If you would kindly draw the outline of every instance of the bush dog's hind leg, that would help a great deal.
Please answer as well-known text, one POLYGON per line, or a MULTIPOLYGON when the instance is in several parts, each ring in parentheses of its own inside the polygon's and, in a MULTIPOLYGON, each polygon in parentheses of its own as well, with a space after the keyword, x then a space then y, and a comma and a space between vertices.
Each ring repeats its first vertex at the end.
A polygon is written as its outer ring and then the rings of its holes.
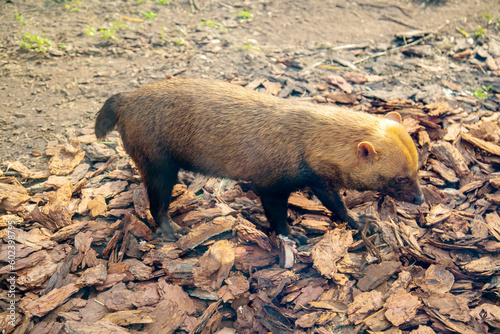
POLYGON ((162 167, 148 166, 148 172, 143 174, 148 176, 145 180, 150 204, 150 210, 153 217, 160 226, 164 234, 167 239, 179 239, 176 235, 180 230, 179 226, 172 221, 168 212, 172 190, 174 185, 179 181, 177 175, 180 168, 171 162, 162 164, 162 167))
POLYGON ((269 192, 269 190, 264 190, 260 193, 260 197, 265 214, 268 221, 270 225, 270 230, 276 232, 277 234, 288 235, 290 234, 291 230, 287 223, 287 219, 288 201, 289 193, 277 193, 269 192))

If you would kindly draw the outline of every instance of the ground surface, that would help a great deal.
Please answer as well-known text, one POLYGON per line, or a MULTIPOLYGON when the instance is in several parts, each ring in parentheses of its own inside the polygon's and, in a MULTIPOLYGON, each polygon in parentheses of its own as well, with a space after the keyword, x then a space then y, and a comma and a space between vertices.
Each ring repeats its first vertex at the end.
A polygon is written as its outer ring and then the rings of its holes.
MULTIPOLYGON (((241 333, 331 333, 375 332, 398 333, 488 333, 500 329, 498 269, 500 248, 500 173, 500 137, 498 112, 500 103, 500 8, 499 0, 457 1, 201 1, 96 1, 25 1, 0 1, 0 177, 0 238, 7 243, 6 220, 20 225, 16 241, 18 282, 16 333, 95 332, 118 333, 209 332, 234 327, 241 333), (310 241, 293 251, 282 245, 280 254, 264 233, 267 224, 256 196, 235 183, 183 175, 187 185, 175 190, 174 221, 192 231, 176 243, 162 243, 144 223, 154 223, 148 214, 146 196, 114 136, 105 145, 92 143, 94 115, 109 96, 163 79, 168 76, 209 78, 229 81, 281 97, 342 104, 372 113, 399 111, 420 153, 420 176, 427 202, 419 207, 372 193, 346 192, 346 205, 360 212, 372 211, 379 217, 380 230, 371 239, 379 251, 369 254, 358 234, 352 239, 350 229, 331 228, 342 224, 307 193, 290 198, 289 220, 306 231, 310 241), (209 271, 212 258, 234 257, 227 270, 209 271), (74 172, 60 170, 73 160, 78 166, 74 172), (82 144, 64 145, 77 136, 82 144), (215 242, 219 227, 227 234, 215 242), (203 243, 196 233, 208 235, 203 243)), ((7 316, 6 276, 1 276, 0 325, 5 325, 7 316)), ((0 258, 0 274, 8 272, 8 264, 0 258)), ((7 249, 0 243, 0 255, 7 249)))
MULTIPOLYGON (((246 80, 270 76, 274 59, 294 59, 306 67, 323 60, 328 65, 334 56, 346 53, 341 51, 332 51, 331 47, 369 42, 371 48, 386 49, 394 39, 394 34, 411 30, 408 26, 389 20, 391 18, 423 30, 435 30, 450 22, 440 31, 440 36, 462 37, 455 29, 459 27, 471 33, 480 25, 487 29, 483 16, 485 9, 494 17, 500 6, 497 0, 483 1, 388 2, 366 1, 259 1, 237 2, 199 1, 194 12, 187 1, 174 1, 169 5, 163 5, 151 0, 131 1, 87 1, 58 3, 54 1, 1 1, 0 6, 0 68, 1 72, 0 93, 1 133, 0 161, 22 160, 32 167, 45 158, 39 156, 48 141, 55 139, 69 129, 89 126, 104 99, 117 92, 131 90, 143 84, 163 79, 167 74, 217 79, 236 78, 246 80), (24 32, 47 38, 52 44, 46 52, 29 51, 19 46, 25 38, 24 32), (101 37, 100 29, 108 30, 119 21, 119 30, 113 33, 114 39, 101 37), (240 23, 238 13, 246 8, 254 17, 240 23), (142 13, 153 11, 156 15, 155 19, 146 20, 142 13), (88 36, 88 31, 96 31, 94 36, 88 36)), ((479 85, 482 74, 457 72, 445 64, 443 72, 418 74, 392 66, 382 68, 379 74, 395 74, 401 86, 418 89, 423 84, 448 78, 470 89, 479 85)), ((332 71, 317 67, 312 70, 295 74, 299 77, 320 80, 332 71)), ((449 62, 448 58, 440 56, 444 49, 438 47, 431 50, 433 63, 449 62)), ((362 59, 367 53, 367 49, 361 49, 365 52, 355 57, 348 52, 342 56, 348 60, 362 59)), ((404 57, 400 62, 412 62, 411 57, 404 57)), ((374 61, 370 60, 363 64, 367 69, 374 61)))

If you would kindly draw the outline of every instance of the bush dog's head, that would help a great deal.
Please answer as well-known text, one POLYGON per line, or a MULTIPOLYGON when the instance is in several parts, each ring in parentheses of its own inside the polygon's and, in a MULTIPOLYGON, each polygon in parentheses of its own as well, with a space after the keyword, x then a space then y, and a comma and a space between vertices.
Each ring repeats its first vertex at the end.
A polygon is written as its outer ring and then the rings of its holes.
POLYGON ((364 185, 359 184, 361 188, 375 190, 388 195, 397 200, 413 203, 418 205, 424 203, 424 197, 418 181, 418 155, 414 144, 410 136, 401 124, 401 116, 395 112, 390 112, 385 118, 380 120, 377 131, 381 131, 380 136, 374 136, 374 141, 364 141, 359 143, 357 147, 357 163, 350 176, 355 180, 363 180, 364 185))

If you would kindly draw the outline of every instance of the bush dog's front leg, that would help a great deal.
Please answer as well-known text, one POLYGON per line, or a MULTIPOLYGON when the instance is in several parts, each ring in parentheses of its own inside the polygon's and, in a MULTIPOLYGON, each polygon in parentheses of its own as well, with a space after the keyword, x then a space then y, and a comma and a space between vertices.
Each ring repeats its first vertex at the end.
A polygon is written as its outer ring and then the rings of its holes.
POLYGON ((338 191, 329 188, 325 186, 314 186, 310 188, 316 196, 328 210, 332 211, 335 214, 344 222, 347 222, 351 228, 356 229, 362 229, 364 224, 360 220, 359 216, 354 212, 353 212, 346 207, 344 202, 338 191))

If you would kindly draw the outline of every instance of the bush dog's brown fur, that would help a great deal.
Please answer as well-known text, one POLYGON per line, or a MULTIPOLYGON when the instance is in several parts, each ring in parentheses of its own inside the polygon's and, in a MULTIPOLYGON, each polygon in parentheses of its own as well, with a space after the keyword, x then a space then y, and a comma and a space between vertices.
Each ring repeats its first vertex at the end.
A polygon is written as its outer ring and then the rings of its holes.
POLYGON ((98 138, 104 138, 116 125, 121 135, 125 149, 136 164, 148 189, 151 213, 168 237, 174 236, 168 209, 172 187, 177 181, 177 175, 180 168, 219 177, 251 181, 260 197, 272 231, 283 234, 291 232, 287 223, 287 200, 292 191, 308 186, 326 207, 355 228, 360 228, 360 218, 346 208, 338 191, 342 188, 379 191, 400 200, 421 204, 424 200, 417 178, 417 152, 412 140, 401 124, 401 117, 396 113, 391 113, 385 118, 337 107, 317 105, 279 98, 253 91, 228 83, 196 79, 172 79, 146 85, 130 93, 120 93, 109 98, 97 115, 95 131, 98 138))

